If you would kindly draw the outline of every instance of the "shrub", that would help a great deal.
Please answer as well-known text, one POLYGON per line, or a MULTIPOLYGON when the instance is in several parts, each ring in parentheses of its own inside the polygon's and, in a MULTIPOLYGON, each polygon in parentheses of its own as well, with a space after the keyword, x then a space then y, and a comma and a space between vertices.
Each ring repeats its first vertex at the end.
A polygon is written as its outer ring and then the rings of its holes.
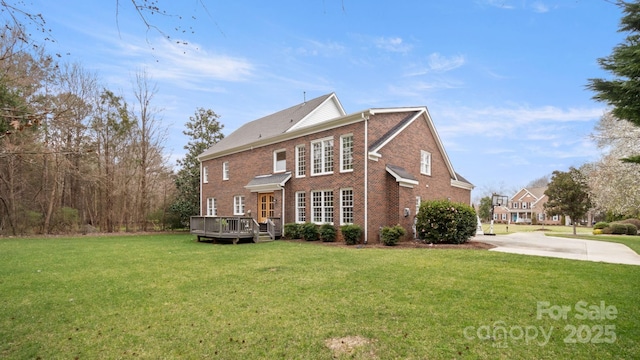
POLYGON ((606 227, 602 229, 601 228, 602 234, 612 234, 613 229, 609 226, 610 227, 606 227))
POLYGON ((319 235, 318 228, 314 223, 307 222, 301 226, 300 233, 301 236, 304 240, 309 241, 315 241, 319 239, 319 235))
POLYGON ((594 225, 594 229, 603 229, 609 226, 609 224, 610 223, 606 222, 601 221, 603 222, 598 222, 594 225))
POLYGON ((619 223, 631 224, 635 225, 637 229, 640 229, 640 220, 635 218, 628 218, 630 219, 626 219, 618 222, 621 222, 619 223))
POLYGON ((618 223, 611 223, 610 226, 612 232, 611 233, 611 234, 622 235, 627 234, 627 228, 626 224, 618 223))
POLYGON ((301 224, 295 223, 288 223, 284 225, 284 234, 285 238, 290 239, 297 239, 301 238, 301 224))
POLYGON ((363 232, 362 228, 357 225, 354 224, 350 225, 342 225, 341 230, 342 234, 347 245, 354 245, 359 242, 363 232))
POLYGON ((389 246, 396 245, 400 238, 406 235, 406 231, 403 226, 398 225, 394 225, 396 226, 390 227, 386 226, 381 229, 381 241, 384 245, 389 246))
POLYGON ((637 235, 638 231, 638 230, 637 226, 632 223, 625 223, 624 225, 626 226, 627 230, 626 234, 634 236, 637 235))
POLYGON ((336 238, 336 230, 334 226, 330 224, 326 223, 326 224, 321 225, 319 229, 319 235, 320 239, 324 242, 334 242, 336 238))
POLYGON ((76 232, 78 228, 79 217, 78 210, 73 208, 67 207, 63 207, 54 213, 51 222, 51 228, 58 232, 65 233, 76 232))
POLYGON ((437 201, 428 201, 422 202, 417 216, 416 229, 421 240, 432 243, 446 243, 459 244, 467 242, 476 232, 477 220, 475 211, 471 206, 460 203, 456 203, 446 200, 439 200, 437 201))
POLYGON ((593 231, 593 235, 598 235, 603 234, 603 229, 594 229, 593 231))

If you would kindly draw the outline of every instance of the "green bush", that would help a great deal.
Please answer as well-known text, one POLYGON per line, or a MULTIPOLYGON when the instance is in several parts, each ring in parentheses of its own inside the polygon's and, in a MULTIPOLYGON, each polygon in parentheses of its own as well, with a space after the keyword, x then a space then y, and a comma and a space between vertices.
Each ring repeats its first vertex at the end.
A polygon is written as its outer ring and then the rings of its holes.
POLYGON ((637 235, 638 231, 638 230, 637 226, 632 223, 624 223, 625 227, 626 225, 627 230, 626 234, 634 236, 637 235))
POLYGON ((476 232, 477 220, 475 211, 471 206, 460 203, 455 203, 447 200, 423 201, 417 214, 416 229, 421 240, 431 243, 446 243, 459 244, 467 242, 476 232))
POLYGON ((612 234, 613 229, 609 226, 607 227, 606 227, 602 229, 601 228, 602 234, 612 234))
POLYGON ((359 243, 361 237, 363 232, 362 228, 358 225, 353 224, 349 225, 345 225, 341 226, 341 231, 345 241, 346 245, 354 245, 359 243))
POLYGON ((300 234, 303 239, 307 241, 317 241, 319 238, 319 234, 318 227, 313 223, 307 222, 302 225, 300 229, 300 234))
POLYGON ((389 246, 396 245, 400 238, 406 235, 406 231, 403 226, 398 225, 394 225, 396 226, 390 227, 386 226, 381 229, 381 241, 384 245, 389 246))
POLYGON ((322 225, 321 225, 318 231, 320 239, 324 242, 334 242, 336 238, 336 230, 334 226, 330 224, 326 223, 322 225))
POLYGON ((288 223, 284 225, 284 235, 286 239, 300 239, 301 237, 301 224, 295 223, 288 223))
POLYGON ((596 229, 603 229, 609 226, 609 223, 607 222, 601 221, 603 222, 597 222, 594 226, 593 228, 596 229))
POLYGON ((618 235, 622 235, 627 234, 627 228, 626 224, 618 223, 611 223, 609 227, 611 228, 611 234, 618 235))
POLYGON ((67 207, 63 207, 54 212, 51 223, 51 229, 56 232, 63 233, 72 233, 78 231, 79 215, 78 210, 73 208, 67 207))

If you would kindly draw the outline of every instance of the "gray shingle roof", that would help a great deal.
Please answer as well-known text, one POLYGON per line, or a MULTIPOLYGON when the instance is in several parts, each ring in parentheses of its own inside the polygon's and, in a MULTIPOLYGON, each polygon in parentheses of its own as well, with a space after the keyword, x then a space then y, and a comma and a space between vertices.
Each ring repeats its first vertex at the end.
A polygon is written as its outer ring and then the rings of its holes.
POLYGON ((243 125, 201 154, 200 157, 220 152, 251 143, 257 141, 282 134, 303 119, 332 95, 331 93, 302 103, 250 122, 243 125))
POLYGON ((282 173, 266 175, 258 176, 255 177, 244 187, 250 189, 266 187, 274 187, 283 186, 291 177, 291 172, 285 172, 287 173, 282 173))

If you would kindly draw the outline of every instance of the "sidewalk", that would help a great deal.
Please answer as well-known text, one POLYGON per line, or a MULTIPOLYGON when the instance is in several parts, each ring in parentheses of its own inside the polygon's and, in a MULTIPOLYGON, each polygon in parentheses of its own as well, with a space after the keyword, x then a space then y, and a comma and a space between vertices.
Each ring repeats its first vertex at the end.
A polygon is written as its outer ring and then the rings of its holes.
POLYGON ((521 232, 505 235, 494 236, 480 235, 476 236, 474 240, 497 246, 490 251, 495 251, 528 255, 552 257, 579 260, 612 263, 617 264, 640 265, 640 256, 628 247, 622 244, 601 241, 572 239, 559 237, 547 236, 540 232, 521 232))

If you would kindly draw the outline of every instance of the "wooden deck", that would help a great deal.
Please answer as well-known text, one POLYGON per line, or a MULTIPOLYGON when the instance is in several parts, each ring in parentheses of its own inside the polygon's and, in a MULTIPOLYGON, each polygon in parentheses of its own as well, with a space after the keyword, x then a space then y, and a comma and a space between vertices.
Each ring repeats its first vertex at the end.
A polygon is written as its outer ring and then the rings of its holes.
POLYGON ((256 220, 250 217, 216 217, 194 216, 190 218, 190 230, 191 234, 196 235, 199 241, 206 239, 214 241, 231 241, 235 244, 242 241, 248 241, 259 242, 261 238, 267 237, 272 240, 274 240, 282 235, 282 226, 279 218, 269 219, 266 224, 262 224, 263 231, 261 231, 261 224, 257 223, 256 220))

